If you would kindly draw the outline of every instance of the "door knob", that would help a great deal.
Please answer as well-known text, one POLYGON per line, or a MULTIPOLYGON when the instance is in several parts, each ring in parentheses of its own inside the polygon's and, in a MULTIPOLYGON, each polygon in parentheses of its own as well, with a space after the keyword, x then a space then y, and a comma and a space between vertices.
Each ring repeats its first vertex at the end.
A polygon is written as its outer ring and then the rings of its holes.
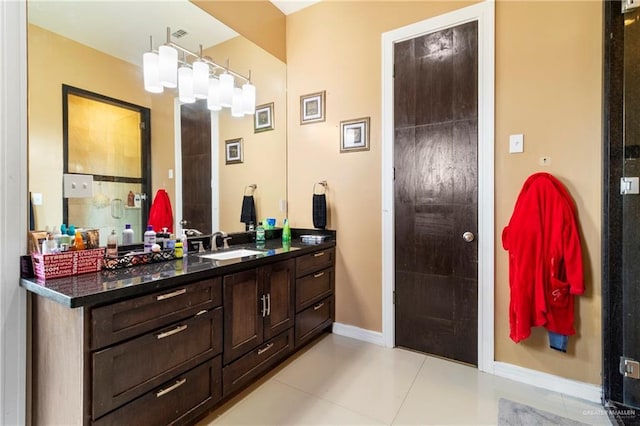
POLYGON ((470 242, 474 241, 475 237, 473 233, 468 231, 461 235, 465 242, 470 242))

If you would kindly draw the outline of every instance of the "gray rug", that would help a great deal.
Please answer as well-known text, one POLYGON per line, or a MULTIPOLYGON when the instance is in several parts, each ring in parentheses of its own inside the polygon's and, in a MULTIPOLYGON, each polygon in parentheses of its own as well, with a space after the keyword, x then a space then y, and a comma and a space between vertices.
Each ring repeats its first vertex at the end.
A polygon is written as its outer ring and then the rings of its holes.
POLYGON ((527 426, 531 425, 540 426, 554 425, 569 426, 586 426, 586 424, 554 414, 506 399, 500 398, 498 402, 498 426, 527 426))

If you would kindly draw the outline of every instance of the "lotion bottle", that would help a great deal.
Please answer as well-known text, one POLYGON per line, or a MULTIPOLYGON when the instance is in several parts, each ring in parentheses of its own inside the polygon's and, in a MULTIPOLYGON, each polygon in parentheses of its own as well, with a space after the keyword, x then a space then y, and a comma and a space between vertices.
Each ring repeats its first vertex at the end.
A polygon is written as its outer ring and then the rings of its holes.
POLYGON ((144 252, 151 252, 152 250, 152 246, 157 243, 156 242, 156 234, 154 230, 152 225, 148 225, 147 230, 144 234, 144 252))
POLYGON ((125 224, 125 228, 122 233, 122 244, 125 245, 129 245, 134 243, 134 232, 132 228, 131 229, 131 224, 125 224))
POLYGON ((114 229, 108 237, 107 240, 107 248, 106 253, 107 257, 112 258, 117 258, 118 256, 118 248, 117 235, 115 229, 114 229))

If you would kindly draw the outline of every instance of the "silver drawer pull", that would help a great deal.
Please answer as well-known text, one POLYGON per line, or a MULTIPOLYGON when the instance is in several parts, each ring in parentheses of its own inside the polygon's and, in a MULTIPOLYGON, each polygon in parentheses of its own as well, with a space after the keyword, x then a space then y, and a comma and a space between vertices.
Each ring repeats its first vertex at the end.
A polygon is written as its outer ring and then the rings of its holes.
POLYGON ((313 309, 316 310, 317 310, 323 307, 324 306, 324 302, 320 303, 316 305, 315 305, 313 309))
POLYGON ((322 256, 326 253, 324 252, 317 252, 319 253, 314 253, 313 256, 316 257, 322 256))
POLYGON ((175 329, 157 334, 157 339, 162 339, 183 331, 187 329, 188 326, 185 323, 184 325, 180 325, 175 328, 175 329))
POLYGON ((181 378, 183 379, 178 380, 172 385, 166 389, 162 389, 156 393, 156 397, 158 398, 163 396, 171 392, 181 386, 187 381, 186 378, 181 378))
POLYGON ((168 293, 157 296, 157 301, 159 301, 167 299, 181 295, 186 293, 186 288, 183 288, 178 290, 168 293))
POLYGON ((263 348, 258 350, 257 353, 259 355, 263 354, 264 353, 271 349, 274 345, 273 343, 270 343, 266 345, 267 346, 263 348))
POLYGON ((324 275, 326 273, 324 272, 319 272, 321 273, 317 273, 313 275, 314 278, 318 278, 324 275))

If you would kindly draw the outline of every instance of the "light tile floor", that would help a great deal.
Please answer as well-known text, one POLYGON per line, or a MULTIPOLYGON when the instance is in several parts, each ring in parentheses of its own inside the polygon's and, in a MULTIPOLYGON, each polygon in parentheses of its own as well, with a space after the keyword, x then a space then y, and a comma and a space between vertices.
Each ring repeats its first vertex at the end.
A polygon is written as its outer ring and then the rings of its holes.
POLYGON ((259 381, 199 422, 197 426, 214 425, 493 425, 497 423, 499 398, 507 398, 552 413, 592 425, 611 425, 601 405, 481 372, 472 367, 401 349, 390 349, 332 334, 328 334, 286 361, 259 381))

